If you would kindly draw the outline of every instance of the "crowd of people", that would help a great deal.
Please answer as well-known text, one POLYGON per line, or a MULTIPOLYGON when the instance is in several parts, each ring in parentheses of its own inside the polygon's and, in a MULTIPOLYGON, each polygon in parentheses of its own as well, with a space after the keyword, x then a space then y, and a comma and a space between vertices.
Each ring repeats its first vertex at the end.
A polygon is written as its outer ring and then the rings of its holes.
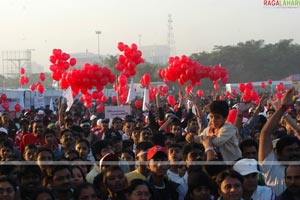
POLYGON ((10 120, 8 112, 1 113, 0 128, 0 199, 11 200, 141 200, 209 200, 215 199, 226 200, 296 200, 300 198, 300 101, 296 95, 294 88, 290 88, 280 100, 263 95, 258 104, 236 101, 221 100, 216 97, 198 97, 192 93, 188 95, 178 93, 176 107, 170 105, 157 93, 155 103, 147 105, 148 110, 143 112, 135 107, 130 115, 108 119, 101 113, 87 111, 79 102, 73 105, 70 111, 65 112, 65 106, 58 101, 57 110, 43 109, 24 110, 19 118, 10 120))

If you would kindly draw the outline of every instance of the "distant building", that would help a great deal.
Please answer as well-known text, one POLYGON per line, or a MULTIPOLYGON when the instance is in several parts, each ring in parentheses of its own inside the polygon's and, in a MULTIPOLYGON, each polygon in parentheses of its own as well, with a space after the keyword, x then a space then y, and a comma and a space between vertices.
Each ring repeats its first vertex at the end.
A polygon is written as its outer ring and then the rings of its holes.
POLYGON ((299 82, 300 80, 300 74, 295 74, 291 75, 283 79, 285 81, 291 81, 295 82, 295 81, 299 82))
POLYGON ((103 58, 101 55, 101 62, 100 61, 100 59, 98 55, 93 53, 87 52, 83 52, 85 53, 70 53, 71 57, 76 58, 76 62, 77 60, 75 67, 77 68, 81 68, 84 64, 89 63, 89 64, 100 63, 102 62, 103 62, 103 58))
POLYGON ((170 49, 168 45, 150 45, 148 46, 140 46, 140 50, 141 50, 143 54, 142 56, 145 60, 146 61, 153 64, 166 64, 170 55, 170 49))

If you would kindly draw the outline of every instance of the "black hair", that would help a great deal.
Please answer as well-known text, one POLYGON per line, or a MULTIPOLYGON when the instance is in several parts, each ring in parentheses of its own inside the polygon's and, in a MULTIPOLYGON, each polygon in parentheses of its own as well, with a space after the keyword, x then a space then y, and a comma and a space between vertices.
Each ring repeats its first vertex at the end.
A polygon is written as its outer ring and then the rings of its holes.
POLYGON ((56 135, 55 131, 52 129, 46 128, 43 134, 43 138, 44 136, 45 138, 46 134, 50 133, 51 134, 55 137, 56 135))
POLYGON ((119 117, 115 117, 114 119, 113 117, 112 124, 114 124, 117 120, 118 122, 118 120, 122 122, 122 119, 119 117))
POLYGON ((135 159, 135 153, 131 150, 123 150, 122 149, 121 154, 123 153, 127 153, 134 158, 132 159, 135 159))
POLYGON ((73 135, 74 135, 73 131, 70 129, 63 129, 60 133, 60 137, 61 139, 66 132, 71 132, 72 134, 73 135))
POLYGON ((241 183, 242 184, 244 179, 242 175, 237 172, 237 171, 230 169, 231 170, 226 170, 219 173, 216 179, 216 182, 219 188, 220 188, 222 182, 228 177, 234 178, 239 180, 241 183))
POLYGON ((111 165, 113 166, 110 166, 104 170, 103 175, 103 183, 106 184, 106 179, 108 175, 108 173, 114 171, 118 171, 122 172, 123 175, 124 173, 120 167, 121 166, 115 165, 111 165))
POLYGON ((23 165, 19 166, 18 170, 18 174, 19 180, 24 176, 25 176, 29 174, 33 174, 37 175, 41 180, 42 174, 41 170, 37 164, 33 164, 31 165, 23 165))
POLYGON ((142 141, 144 142, 139 142, 136 146, 136 154, 137 154, 141 151, 146 151, 155 145, 152 145, 154 144, 148 141, 142 141))
POLYGON ((104 140, 99 140, 94 143, 92 145, 91 150, 92 148, 92 153, 95 159, 98 160, 97 157, 98 154, 100 154, 102 149, 108 146, 111 146, 109 142, 110 141, 104 140))
POLYGON ((79 198, 80 194, 83 189, 92 188, 94 191, 96 195, 96 190, 93 184, 86 182, 84 182, 75 187, 74 193, 73 195, 75 200, 79 200, 79 198))
POLYGON ((189 170, 188 173, 188 178, 187 182, 188 188, 187 194, 191 194, 193 191, 195 189, 201 186, 207 186, 210 190, 212 186, 211 181, 211 180, 208 175, 201 170, 189 170))
POLYGON ((227 118, 227 117, 229 113, 229 107, 226 101, 222 101, 218 100, 217 101, 213 101, 209 106, 209 108, 210 112, 215 114, 219 114, 225 118, 227 118))
POLYGON ((145 185, 148 189, 151 195, 152 196, 153 196, 153 192, 150 186, 147 181, 140 179, 133 179, 129 184, 129 186, 126 191, 129 194, 127 195, 131 195, 136 188, 140 185, 145 185))
POLYGON ((34 157, 36 161, 38 156, 40 154, 38 153, 45 152, 49 152, 51 154, 52 158, 53 161, 54 157, 53 152, 51 149, 45 147, 41 147, 37 148, 37 150, 35 152, 35 156, 34 157))
POLYGON ((35 192, 33 199, 33 200, 37 200, 40 194, 46 193, 49 194, 50 198, 51 196, 51 200, 55 200, 55 197, 51 190, 44 188, 43 188, 39 189, 39 190, 35 192))
POLYGON ((64 170, 62 169, 66 169, 71 173, 69 174, 73 175, 72 171, 69 165, 54 165, 52 166, 53 165, 49 166, 46 170, 46 173, 48 178, 53 179, 53 177, 57 171, 64 170))
POLYGON ((83 138, 82 138, 78 140, 77 140, 75 144, 75 146, 80 143, 85 143, 87 146, 89 150, 90 148, 90 144, 88 140, 83 138))
POLYGON ((203 153, 204 151, 204 147, 203 145, 198 143, 192 142, 193 143, 189 143, 184 146, 182 152, 182 159, 185 160, 186 160, 188 153, 192 151, 194 149, 200 149, 203 153))
POLYGON ((5 147, 9 148, 12 152, 13 154, 14 152, 14 148, 13 144, 9 141, 4 141, 0 143, 0 149, 5 147))
POLYGON ((239 145, 239 147, 243 154, 243 151, 245 147, 250 147, 254 146, 258 152, 258 143, 253 139, 244 139, 244 141, 243 139, 239 145))
POLYGON ((11 185, 16 193, 17 189, 17 184, 12 180, 8 178, 0 178, 0 183, 4 182, 8 182, 10 185, 11 183, 11 185))
POLYGON ((300 142, 298 138, 293 136, 286 135, 286 136, 281 137, 276 144, 276 148, 277 154, 281 154, 284 148, 285 147, 291 145, 295 143, 300 147, 300 142))
POLYGON ((169 144, 167 147, 167 149, 174 148, 178 148, 182 150, 182 146, 183 147, 181 144, 175 143, 171 143, 173 144, 169 144))

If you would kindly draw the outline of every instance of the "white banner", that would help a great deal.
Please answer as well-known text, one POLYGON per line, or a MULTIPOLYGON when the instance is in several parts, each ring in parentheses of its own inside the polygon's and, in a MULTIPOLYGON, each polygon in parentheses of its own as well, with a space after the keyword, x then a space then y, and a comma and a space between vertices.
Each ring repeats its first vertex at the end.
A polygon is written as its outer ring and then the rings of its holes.
POLYGON ((128 105, 124 105, 126 106, 105 106, 105 118, 107 118, 111 119, 117 117, 123 118, 127 115, 130 115, 131 113, 130 106, 128 105))

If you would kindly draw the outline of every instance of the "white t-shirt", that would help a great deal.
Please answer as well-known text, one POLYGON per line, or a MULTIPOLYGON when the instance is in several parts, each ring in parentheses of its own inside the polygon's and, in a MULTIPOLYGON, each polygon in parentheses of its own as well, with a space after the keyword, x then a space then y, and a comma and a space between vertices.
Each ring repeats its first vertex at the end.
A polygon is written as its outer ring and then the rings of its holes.
POLYGON ((273 149, 268 156, 260 163, 259 162, 259 167, 261 172, 264 177, 267 186, 268 186, 272 189, 273 189, 276 195, 277 196, 278 196, 283 193, 286 188, 285 181, 284 183, 285 170, 285 166, 281 165, 278 161, 275 155, 273 149))
POLYGON ((275 200, 275 194, 272 189, 266 186, 257 186, 256 190, 254 192, 251 197, 252 200, 275 200))

